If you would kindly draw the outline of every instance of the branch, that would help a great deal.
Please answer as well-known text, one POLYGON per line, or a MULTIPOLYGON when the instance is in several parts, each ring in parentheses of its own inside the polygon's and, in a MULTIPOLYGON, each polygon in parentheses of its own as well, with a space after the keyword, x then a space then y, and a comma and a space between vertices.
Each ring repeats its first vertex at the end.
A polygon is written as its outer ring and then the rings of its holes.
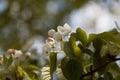
POLYGON ((116 61, 120 60, 120 58, 115 58, 113 59, 108 62, 107 62, 103 65, 98 68, 91 71, 81 76, 80 80, 81 80, 86 76, 90 75, 100 70, 109 64, 115 61, 116 61))

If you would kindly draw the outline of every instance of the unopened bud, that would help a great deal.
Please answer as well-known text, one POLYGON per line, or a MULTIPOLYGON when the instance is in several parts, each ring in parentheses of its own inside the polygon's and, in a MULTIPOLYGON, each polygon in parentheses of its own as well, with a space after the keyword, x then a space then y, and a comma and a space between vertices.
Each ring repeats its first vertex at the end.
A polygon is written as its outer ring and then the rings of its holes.
POLYGON ((27 58, 31 57, 31 53, 30 52, 26 52, 25 55, 27 58))
POLYGON ((48 35, 51 37, 57 32, 53 29, 51 29, 48 31, 48 35))
POLYGON ((13 49, 9 49, 8 48, 7 53, 11 54, 15 54, 14 53, 15 50, 13 49))

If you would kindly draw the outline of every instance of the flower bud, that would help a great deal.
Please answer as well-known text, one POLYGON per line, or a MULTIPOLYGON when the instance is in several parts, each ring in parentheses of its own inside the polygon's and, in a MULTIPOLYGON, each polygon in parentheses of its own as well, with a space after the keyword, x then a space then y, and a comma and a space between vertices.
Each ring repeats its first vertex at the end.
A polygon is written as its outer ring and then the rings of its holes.
POLYGON ((25 55, 27 58, 31 57, 31 53, 30 52, 26 52, 25 55))
POLYGON ((13 49, 9 49, 8 48, 7 53, 11 54, 15 54, 14 53, 15 50, 13 49))
POLYGON ((48 35, 51 37, 53 37, 53 35, 57 32, 53 29, 51 29, 48 31, 48 35))

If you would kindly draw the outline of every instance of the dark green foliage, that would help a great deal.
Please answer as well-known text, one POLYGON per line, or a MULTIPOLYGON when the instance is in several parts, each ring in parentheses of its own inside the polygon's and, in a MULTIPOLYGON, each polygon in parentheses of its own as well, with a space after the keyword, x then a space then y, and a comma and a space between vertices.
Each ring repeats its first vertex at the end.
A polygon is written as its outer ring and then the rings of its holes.
POLYGON ((75 59, 71 59, 66 57, 62 60, 61 64, 61 68, 64 75, 68 80, 79 80, 81 76, 83 73, 83 69, 82 65, 80 61, 75 59))
POLYGON ((114 80, 119 79, 120 68, 118 66, 115 62, 115 61, 120 60, 119 58, 116 58, 116 57, 120 52, 120 33, 119 33, 115 30, 109 32, 105 32, 98 34, 90 34, 88 39, 86 32, 79 28, 78 28, 74 34, 73 32, 70 36, 69 41, 65 42, 64 45, 64 49, 63 47, 65 54, 66 52, 66 57, 62 59, 61 66, 62 71, 65 77, 69 80, 114 80), (97 77, 95 76, 96 72, 98 74, 97 77), (92 51, 91 49, 90 47, 92 47, 92 51), (102 76, 104 77, 101 77, 102 76))
POLYGON ((51 52, 50 55, 49 59, 50 57, 50 74, 53 80, 53 73, 55 72, 57 65, 57 53, 53 52, 51 52))

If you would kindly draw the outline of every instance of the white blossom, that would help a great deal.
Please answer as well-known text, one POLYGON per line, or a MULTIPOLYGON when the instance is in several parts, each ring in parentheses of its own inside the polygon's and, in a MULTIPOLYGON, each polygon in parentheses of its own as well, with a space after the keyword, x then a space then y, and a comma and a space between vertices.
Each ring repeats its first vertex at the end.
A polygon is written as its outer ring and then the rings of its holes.
POLYGON ((71 31, 71 27, 66 23, 65 22, 64 26, 58 26, 57 28, 58 32, 61 32, 63 36, 67 36, 71 31))
POLYGON ((48 31, 48 35, 51 37, 53 37, 53 35, 57 32, 53 29, 51 29, 48 31))
POLYGON ((65 31, 64 31, 63 35, 66 36, 71 32, 71 28, 66 22, 63 27, 64 27, 65 31))
POLYGON ((43 45, 42 49, 43 51, 42 50, 43 54, 49 54, 50 53, 52 48, 51 47, 49 43, 47 43, 43 45))
POLYGON ((65 28, 62 26, 58 26, 57 29, 57 31, 62 33, 62 35, 65 31, 65 28))
POLYGON ((23 54, 21 50, 15 50, 14 53, 15 58, 18 58, 23 54))
POLYGON ((61 32, 56 32, 53 36, 54 39, 59 42, 60 41, 62 41, 63 35, 61 32))
POLYGON ((47 43, 53 48, 55 48, 55 40, 53 38, 49 37, 48 38, 46 41, 46 43, 47 43))

